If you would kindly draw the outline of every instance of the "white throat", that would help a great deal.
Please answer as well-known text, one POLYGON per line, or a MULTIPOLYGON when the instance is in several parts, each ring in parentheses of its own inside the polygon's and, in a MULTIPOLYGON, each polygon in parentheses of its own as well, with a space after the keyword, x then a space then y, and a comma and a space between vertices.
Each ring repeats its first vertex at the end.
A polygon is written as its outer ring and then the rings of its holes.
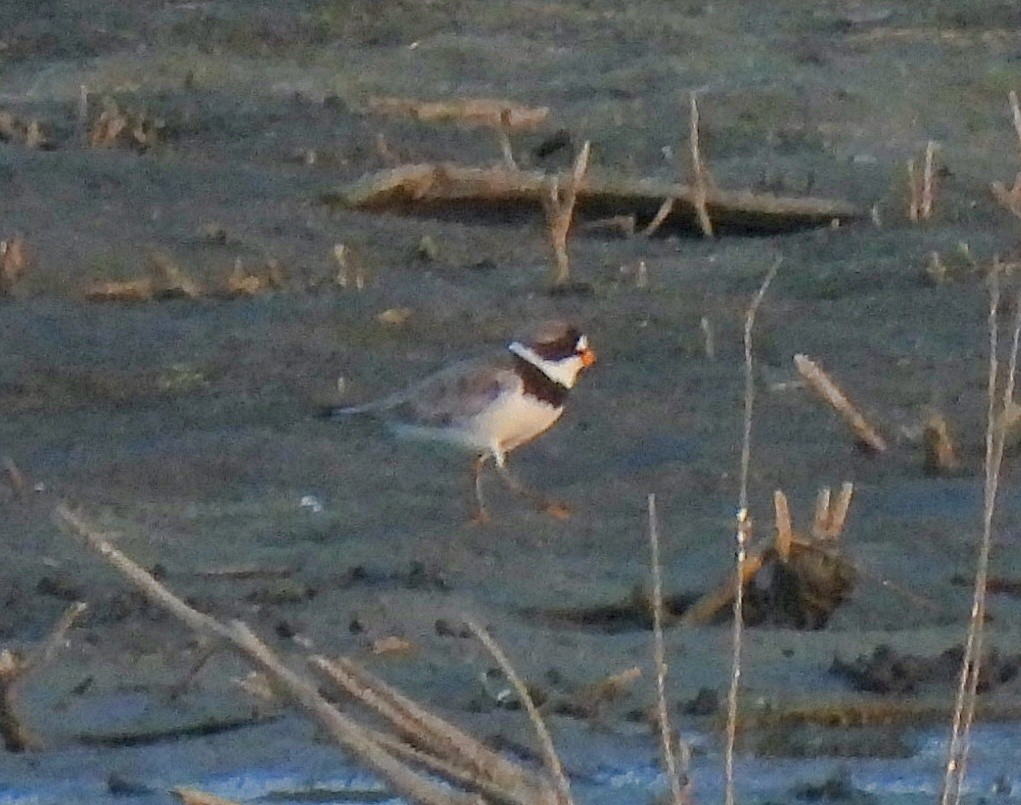
POLYGON ((573 388, 579 373, 584 366, 580 355, 574 355, 557 361, 553 361, 544 359, 528 346, 516 341, 508 345, 509 351, 536 367, 548 377, 566 388, 573 388))

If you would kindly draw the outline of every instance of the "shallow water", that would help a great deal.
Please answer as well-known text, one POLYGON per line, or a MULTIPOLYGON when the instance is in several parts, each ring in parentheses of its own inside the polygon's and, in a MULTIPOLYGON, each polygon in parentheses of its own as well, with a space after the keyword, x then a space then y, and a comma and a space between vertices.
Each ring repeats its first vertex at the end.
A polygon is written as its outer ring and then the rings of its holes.
MULTIPOLYGON (((17 756, 5 755, 0 763, 0 805, 121 804, 153 805, 178 801, 167 792, 177 786, 199 788, 219 796, 245 801, 346 803, 397 802, 373 776, 353 768, 332 748, 310 741, 307 728, 295 719, 286 718, 274 723, 211 738, 177 741, 144 747, 107 750, 77 748, 17 756)), ((738 792, 743 802, 789 802, 797 798, 797 786, 822 783, 845 771, 855 789, 873 796, 876 803, 932 802, 941 784, 947 733, 944 729, 919 731, 908 736, 916 754, 905 760, 831 758, 782 760, 740 757, 737 766, 738 792)), ((1018 771, 1021 766, 1021 724, 981 726, 974 730, 965 801, 1021 801, 1018 771)), ((667 786, 659 766, 652 759, 619 767, 603 760, 584 771, 572 770, 577 801, 597 805, 647 803, 667 786)), ((722 758, 717 741, 700 735, 688 735, 695 754, 693 769, 695 801, 712 802, 722 799, 722 758)))

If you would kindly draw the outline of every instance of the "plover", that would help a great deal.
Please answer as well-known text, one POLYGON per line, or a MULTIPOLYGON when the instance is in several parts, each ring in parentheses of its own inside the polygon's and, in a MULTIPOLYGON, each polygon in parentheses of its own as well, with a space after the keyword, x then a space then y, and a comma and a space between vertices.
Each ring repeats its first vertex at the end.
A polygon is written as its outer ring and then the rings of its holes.
POLYGON ((530 499, 555 517, 566 517, 568 507, 519 482, 507 467, 507 453, 546 432, 563 414, 565 402, 580 373, 597 360, 586 335, 571 325, 555 321, 538 327, 527 339, 511 341, 505 354, 490 360, 466 361, 450 366, 393 395, 366 404, 328 409, 324 414, 335 421, 362 414, 378 418, 398 437, 445 443, 475 454, 473 477, 475 521, 486 522, 489 518, 482 491, 482 469, 491 458, 502 480, 513 492, 530 499))

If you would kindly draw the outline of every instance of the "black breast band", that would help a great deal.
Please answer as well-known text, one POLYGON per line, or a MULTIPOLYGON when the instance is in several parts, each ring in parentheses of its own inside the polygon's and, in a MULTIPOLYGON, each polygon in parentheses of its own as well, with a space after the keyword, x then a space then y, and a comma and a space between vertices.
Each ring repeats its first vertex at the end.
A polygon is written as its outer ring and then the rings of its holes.
POLYGON ((514 355, 514 369, 522 379, 525 393, 534 397, 542 402, 557 408, 562 407, 569 393, 569 388, 546 375, 542 370, 518 355, 514 355))

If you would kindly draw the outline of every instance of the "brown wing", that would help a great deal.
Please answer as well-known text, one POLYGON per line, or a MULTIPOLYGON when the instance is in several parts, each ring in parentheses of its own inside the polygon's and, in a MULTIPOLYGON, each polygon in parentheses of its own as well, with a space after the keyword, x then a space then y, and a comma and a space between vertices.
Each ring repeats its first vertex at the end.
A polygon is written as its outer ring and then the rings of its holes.
POLYGON ((428 426, 441 427, 471 419, 502 396, 516 392, 521 386, 521 379, 510 367, 509 362, 466 362, 452 367, 429 377, 403 394, 401 402, 392 409, 428 426))

